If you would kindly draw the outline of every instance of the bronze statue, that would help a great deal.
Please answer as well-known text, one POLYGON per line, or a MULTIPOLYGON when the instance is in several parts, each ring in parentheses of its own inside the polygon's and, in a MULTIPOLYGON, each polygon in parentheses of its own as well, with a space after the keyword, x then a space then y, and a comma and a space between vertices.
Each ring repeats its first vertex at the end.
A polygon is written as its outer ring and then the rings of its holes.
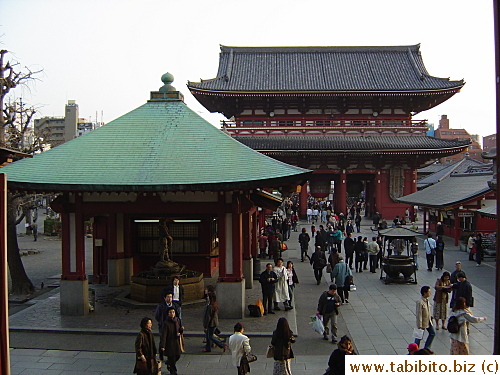
POLYGON ((171 258, 173 238, 170 236, 166 218, 162 218, 159 222, 160 234, 163 244, 163 249, 160 249, 160 262, 168 262, 172 260, 171 258))
POLYGON ((170 234, 167 224, 167 218, 161 218, 159 222, 159 227, 160 237, 163 244, 163 248, 159 250, 160 257, 159 261, 154 268, 155 273, 158 277, 158 275, 167 275, 180 274, 186 267, 175 262, 174 262, 172 258, 173 248, 172 249, 173 238, 170 234))

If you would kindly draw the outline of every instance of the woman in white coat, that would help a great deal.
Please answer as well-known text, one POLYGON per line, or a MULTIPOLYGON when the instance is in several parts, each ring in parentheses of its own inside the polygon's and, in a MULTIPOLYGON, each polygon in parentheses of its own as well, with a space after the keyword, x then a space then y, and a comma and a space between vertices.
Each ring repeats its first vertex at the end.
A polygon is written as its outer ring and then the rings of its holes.
POLYGON ((487 317, 476 317, 471 314, 470 310, 466 307, 465 298, 460 297, 456 300, 450 316, 456 316, 459 324, 459 331, 456 333, 450 333, 449 335, 451 339, 450 355, 469 355, 469 323, 476 323, 486 321, 487 317))
POLYGON ((249 342, 249 338, 243 334, 244 330, 244 327, 242 323, 238 322, 234 327, 234 334, 230 336, 228 340, 228 344, 232 357, 232 363, 237 369, 239 375, 243 375, 250 372, 249 364, 246 358, 246 354, 251 354, 251 348, 249 342))
POLYGON ((290 310, 289 301, 288 278, 288 274, 284 265, 283 264, 283 258, 278 258, 275 263, 274 271, 276 274, 278 279, 275 285, 274 302, 274 310, 281 310, 278 305, 279 302, 283 302, 285 311, 290 310))

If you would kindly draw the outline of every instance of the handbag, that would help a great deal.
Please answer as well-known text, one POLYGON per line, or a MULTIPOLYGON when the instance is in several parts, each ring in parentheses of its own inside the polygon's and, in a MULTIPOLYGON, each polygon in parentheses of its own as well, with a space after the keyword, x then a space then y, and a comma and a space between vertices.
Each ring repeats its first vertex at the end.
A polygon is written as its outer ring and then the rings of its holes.
POLYGON ((184 338, 183 334, 180 334, 179 341, 181 353, 184 353, 185 351, 185 347, 184 338))
POLYGON ((274 358, 274 353, 275 349, 273 345, 269 345, 266 353, 266 358, 274 358))
POLYGON ((257 361, 257 356, 252 353, 246 353, 245 356, 248 363, 254 362, 257 361))
POLYGON ((141 359, 137 359, 139 360, 136 360, 136 364, 135 368, 138 370, 143 371, 149 371, 147 364, 147 361, 142 361, 141 359))
POLYGON ((326 271, 327 273, 331 273, 332 272, 332 268, 330 264, 329 263, 326 267, 326 271))
POLYGON ((288 250, 287 244, 284 242, 282 244, 282 248, 283 252, 284 250, 288 250))

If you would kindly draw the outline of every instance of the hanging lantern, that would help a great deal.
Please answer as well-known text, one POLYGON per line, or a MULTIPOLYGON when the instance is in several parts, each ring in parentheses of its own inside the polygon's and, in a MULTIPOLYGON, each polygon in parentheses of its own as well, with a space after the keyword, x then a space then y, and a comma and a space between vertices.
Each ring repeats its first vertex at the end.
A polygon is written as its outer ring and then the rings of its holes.
POLYGON ((314 198, 325 198, 329 196, 330 190, 331 181, 329 180, 313 180, 309 181, 309 186, 311 194, 314 198))

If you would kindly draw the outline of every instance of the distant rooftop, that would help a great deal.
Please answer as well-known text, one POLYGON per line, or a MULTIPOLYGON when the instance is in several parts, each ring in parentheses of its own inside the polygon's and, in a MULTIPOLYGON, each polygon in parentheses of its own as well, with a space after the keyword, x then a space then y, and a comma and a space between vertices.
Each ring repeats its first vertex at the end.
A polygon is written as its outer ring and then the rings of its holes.
POLYGON ((243 47, 221 46, 219 68, 216 78, 187 83, 190 89, 223 92, 342 92, 346 91, 379 92, 410 92, 460 89, 464 84, 464 80, 451 80, 447 78, 438 78, 429 74, 424 65, 420 51, 420 45, 408 45, 406 46, 314 47, 243 47))

